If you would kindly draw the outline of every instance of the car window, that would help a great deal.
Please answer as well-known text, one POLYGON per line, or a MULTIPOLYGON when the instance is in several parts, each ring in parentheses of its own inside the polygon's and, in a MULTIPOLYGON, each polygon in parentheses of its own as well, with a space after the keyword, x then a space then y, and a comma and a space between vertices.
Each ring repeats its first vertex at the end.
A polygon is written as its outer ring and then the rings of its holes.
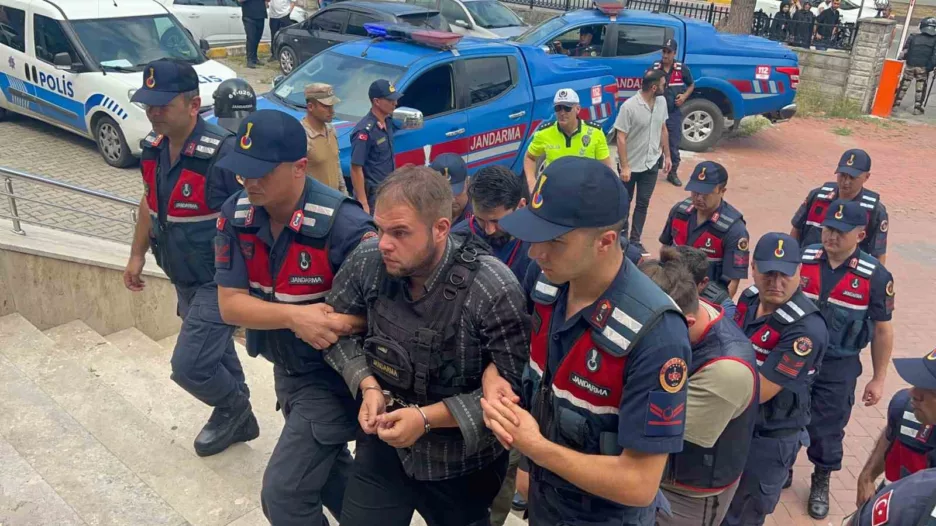
POLYGON ((479 104, 496 97, 510 88, 513 84, 509 57, 492 57, 488 58, 469 59, 464 62, 465 72, 465 78, 467 79, 471 105, 479 104))
POLYGON ((426 118, 445 113, 454 110, 456 106, 454 93, 453 71, 450 64, 445 64, 434 68, 424 73, 404 88, 404 94, 399 101, 399 105, 414 108, 420 110, 426 118))
POLYGON ((169 58, 181 60, 194 64, 202 64, 206 59, 189 35, 169 13, 160 15, 117 18, 73 20, 71 24, 78 39, 90 55, 91 60, 105 68, 117 68, 141 71, 146 64, 159 58, 169 58))
POLYGON ((54 57, 59 53, 68 53, 73 61, 77 60, 78 56, 74 51, 60 24, 60 22, 41 15, 34 15, 35 54, 37 58, 49 63, 53 63, 54 57))
POLYGON ((546 43, 541 41, 568 24, 561 16, 556 16, 542 22, 538 25, 531 28, 521 35, 513 39, 521 43, 535 45, 541 45, 546 43))
POLYGON ((25 11, 8 7, 0 6, 0 45, 14 49, 21 52, 25 52, 25 41, 24 37, 25 29, 25 11))
POLYGON ((631 56, 647 54, 657 52, 662 48, 666 38, 666 29, 662 27, 621 24, 619 27, 619 32, 617 56, 631 56))
POLYGON ((415 5, 429 9, 435 9, 437 4, 436 0, 406 0, 406 3, 410 4, 415 5))
POLYGON ((347 34, 363 36, 367 36, 368 34, 364 27, 364 24, 374 23, 380 21, 377 17, 367 14, 355 12, 351 12, 350 17, 345 32, 347 34))
POLYGON ((333 32, 340 32, 348 19, 349 15, 349 11, 342 9, 331 9, 323 12, 312 18, 310 29, 333 32))
POLYGON ((445 31, 449 31, 450 27, 445 19, 436 11, 424 12, 396 16, 398 20, 410 25, 445 31))
POLYGON ((454 0, 441 0, 441 5, 440 10, 443 17, 446 18, 449 23, 453 23, 457 20, 468 22, 469 19, 463 8, 458 5, 454 0))
POLYGON ((472 16, 475 22, 483 28, 490 29, 520 26, 525 24, 511 9, 503 5, 497 0, 472 0, 463 4, 472 16))
MULTIPOLYGON (((600 54, 603 43, 606 26, 602 24, 595 24, 580 27, 566 32, 558 36, 552 43, 547 43, 555 54, 555 49, 554 42, 559 42, 564 53, 574 56, 582 56, 586 57, 591 56, 589 51, 594 50, 596 54, 600 54)), ((662 47, 662 40, 661 43, 659 47, 662 47)))

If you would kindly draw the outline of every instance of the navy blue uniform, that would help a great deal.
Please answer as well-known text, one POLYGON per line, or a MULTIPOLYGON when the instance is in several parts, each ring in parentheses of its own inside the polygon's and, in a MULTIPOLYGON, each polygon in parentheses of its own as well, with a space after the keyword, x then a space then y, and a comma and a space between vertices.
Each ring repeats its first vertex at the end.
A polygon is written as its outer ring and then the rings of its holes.
POLYGON ((226 199, 241 189, 234 173, 214 167, 214 161, 222 157, 233 148, 235 138, 226 131, 199 118, 193 131, 182 146, 181 153, 175 164, 171 164, 169 141, 162 136, 151 134, 142 143, 144 150, 141 166, 152 221, 151 244, 158 263, 166 272, 175 286, 178 300, 178 313, 183 323, 171 360, 172 379, 189 393, 210 406, 227 406, 238 392, 249 393, 243 371, 233 344, 234 327, 224 323, 219 312, 216 286, 213 282, 212 250, 213 222, 226 199))
MULTIPOLYGON (((628 260, 624 261, 615 279, 598 301, 565 320, 568 285, 550 286, 541 277, 533 284, 534 298, 538 298, 534 312, 530 362, 524 374, 523 405, 532 408, 541 426, 553 427, 548 422, 560 422, 557 441, 567 447, 593 454, 617 455, 624 449, 648 454, 677 453, 682 450, 686 396, 685 384, 691 352, 685 321, 676 311, 663 312, 657 322, 642 332, 640 324, 632 319, 629 326, 619 325, 616 319, 629 319, 620 300, 622 291, 637 290, 647 278, 628 260), (614 339, 597 343, 601 349, 625 333, 636 343, 625 353, 627 363, 620 363, 610 354, 599 354, 593 345, 582 347, 584 338, 596 338, 595 329, 614 339), (588 418, 603 421, 610 417, 617 421, 612 443, 587 434, 599 432, 588 418), (572 415, 560 407, 560 413, 541 400, 550 385, 557 404, 570 404, 591 416, 572 415), (602 379, 590 378, 587 371, 597 375, 608 374, 602 379), (551 301, 551 312, 544 309, 543 301, 551 301), (536 398, 544 406, 538 412, 536 398), (636 337, 630 328, 636 329, 641 335, 636 337), (540 347, 546 356, 537 357, 540 347), (602 401, 616 405, 604 407, 602 401)), ((657 506, 667 507, 660 492, 652 506, 641 508, 623 506, 583 492, 557 476, 524 460, 522 469, 530 471, 529 511, 531 524, 622 525, 653 525, 657 506)), ((529 274, 539 274, 537 265, 533 262, 529 274)))
POLYGON ((664 70, 661 62, 655 62, 651 68, 664 71, 666 82, 666 87, 663 94, 667 103, 668 117, 666 124, 668 134, 672 165, 671 173, 675 174, 681 161, 679 150, 682 134, 682 115, 680 109, 676 104, 676 96, 685 92, 694 82, 691 72, 688 66, 680 62, 675 62, 668 72, 664 70))
MULTIPOLYGON (((346 443, 354 439, 358 404, 351 396, 342 379, 324 360, 321 353, 299 339, 288 329, 261 331, 248 329, 247 334, 247 351, 252 356, 262 355, 273 362, 278 405, 283 411, 286 423, 264 474, 261 496, 264 513, 271 523, 279 525, 317 525, 323 523, 322 504, 339 516, 351 459, 346 443)), ((359 205, 311 178, 306 178, 305 194, 297 205, 292 219, 274 240, 270 227, 270 218, 264 208, 251 206, 245 192, 234 196, 223 207, 216 240, 216 281, 222 287, 249 290, 252 296, 276 303, 305 304, 323 301, 339 266, 364 238, 375 235, 375 226, 359 205)))
POLYGON ((762 402, 745 469, 723 525, 728 526, 757 526, 763 524, 766 516, 773 512, 779 499, 781 490, 801 445, 808 443, 808 437, 804 429, 810 420, 809 407, 809 386, 821 365, 828 341, 826 325, 816 306, 799 291, 785 304, 769 315, 756 317, 760 301, 758 290, 752 286, 743 292, 739 300, 736 321, 746 335, 750 337, 755 348, 759 373, 764 378, 782 387, 779 393, 766 402, 762 402))
POLYGON ((485 234, 484 229, 474 221, 473 215, 470 219, 456 223, 452 228, 452 233, 465 233, 470 232, 476 235, 488 243, 492 250, 492 254, 510 268, 522 285, 531 262, 528 254, 530 244, 511 237, 507 241, 503 241, 504 237, 491 238, 485 234))
POLYGON ((927 469, 910 476, 884 488, 858 510, 851 519, 850 526, 936 526, 936 469, 927 469))
POLYGON ((711 218, 700 224, 690 198, 685 201, 678 203, 671 209, 665 226, 659 238, 660 244, 675 246, 690 246, 702 250, 709 259, 709 280, 726 288, 728 281, 747 279, 750 263, 749 236, 743 217, 740 212, 723 200, 711 218))
POLYGON ((809 426, 810 445, 807 451, 810 461, 819 468, 840 471, 843 452, 844 429, 847 424, 854 403, 857 380, 862 371, 859 352, 872 340, 875 322, 891 321, 894 304, 893 277, 879 262, 859 249, 838 268, 832 270, 821 244, 804 248, 802 278, 803 292, 820 306, 829 328, 829 348, 824 361, 824 366, 813 384, 811 397, 813 421, 809 426))
POLYGON ((888 408, 885 437, 890 443, 885 458, 885 466, 884 483, 889 484, 922 470, 931 468, 936 465, 936 433, 933 432, 936 426, 919 423, 913 412, 910 389, 902 389, 893 396, 888 408))
MULTIPOLYGON (((798 209, 791 221, 792 226, 799 232, 799 242, 802 247, 821 243, 822 224, 825 219, 826 213, 832 201, 840 198, 837 183, 829 182, 811 191, 798 209)), ((854 200, 859 202, 868 214, 868 218, 865 239, 859 243, 859 247, 867 253, 877 258, 886 253, 889 224, 887 211, 879 196, 880 195, 864 187, 854 200)))
POLYGON ((393 122, 389 117, 381 124, 370 110, 357 124, 353 129, 350 135, 351 149, 351 166, 362 166, 365 182, 365 190, 368 197, 368 203, 372 214, 373 210, 376 187, 395 169, 393 139, 393 122))

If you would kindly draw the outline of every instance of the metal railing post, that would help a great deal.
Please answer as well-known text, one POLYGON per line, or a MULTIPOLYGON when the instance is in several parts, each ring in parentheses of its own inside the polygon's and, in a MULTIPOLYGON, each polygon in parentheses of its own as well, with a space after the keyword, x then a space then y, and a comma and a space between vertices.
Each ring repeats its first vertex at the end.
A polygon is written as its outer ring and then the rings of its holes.
POLYGON ((20 221, 18 217, 18 212, 16 202, 13 191, 12 179, 9 177, 4 177, 4 184, 7 195, 12 218, 12 232, 19 235, 25 235, 25 231, 22 230, 20 221))

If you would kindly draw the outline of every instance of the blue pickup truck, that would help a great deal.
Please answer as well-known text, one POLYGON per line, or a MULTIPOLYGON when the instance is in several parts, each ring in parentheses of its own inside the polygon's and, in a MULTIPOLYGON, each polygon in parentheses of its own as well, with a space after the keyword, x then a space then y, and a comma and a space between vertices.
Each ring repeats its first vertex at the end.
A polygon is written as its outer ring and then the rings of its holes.
MULTIPOLYGON (((350 130, 369 110, 368 87, 375 79, 388 79, 403 93, 394 117, 402 123, 394 136, 396 165, 427 164, 438 155, 446 152, 457 153, 465 159, 471 172, 487 165, 502 164, 520 174, 524 154, 534 131, 545 120, 553 118, 553 98, 559 88, 570 88, 579 94, 584 119, 601 122, 608 132, 613 122, 616 82, 608 67, 567 57, 550 57, 539 48, 510 42, 475 39, 444 32, 410 29, 392 31, 390 35, 340 44, 314 56, 286 77, 275 81, 273 90, 258 99, 257 109, 280 109, 301 118, 305 111, 304 87, 311 82, 324 82, 332 85, 341 101, 335 109, 342 169, 347 177, 350 172, 350 130)), ((379 35, 382 28, 370 26, 379 35)))
POLYGON ((692 151, 703 151, 714 146, 725 131, 726 118, 736 126, 744 116, 763 115, 774 121, 790 119, 796 111, 794 100, 800 72, 796 54, 780 44, 760 37, 719 33, 711 24, 681 16, 620 9, 619 4, 598 4, 596 8, 572 11, 549 19, 516 38, 519 43, 539 46, 558 60, 565 58, 556 52, 556 42, 568 51, 577 46, 582 31, 592 32, 591 53, 579 59, 591 64, 610 66, 617 78, 617 103, 637 93, 644 71, 661 57, 662 44, 670 37, 678 43, 677 60, 688 65, 696 82, 694 94, 681 108, 683 116, 683 133, 681 148, 692 151))

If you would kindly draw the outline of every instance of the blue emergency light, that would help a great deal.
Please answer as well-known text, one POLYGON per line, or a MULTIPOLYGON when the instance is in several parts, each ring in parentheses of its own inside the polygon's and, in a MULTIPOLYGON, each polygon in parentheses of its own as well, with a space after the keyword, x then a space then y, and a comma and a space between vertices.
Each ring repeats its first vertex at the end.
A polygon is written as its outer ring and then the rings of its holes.
POLYGON ((449 49, 455 45, 461 40, 462 36, 455 33, 434 30, 418 29, 408 25, 402 24, 367 23, 363 26, 370 37, 375 38, 391 39, 421 44, 440 49, 449 49))

